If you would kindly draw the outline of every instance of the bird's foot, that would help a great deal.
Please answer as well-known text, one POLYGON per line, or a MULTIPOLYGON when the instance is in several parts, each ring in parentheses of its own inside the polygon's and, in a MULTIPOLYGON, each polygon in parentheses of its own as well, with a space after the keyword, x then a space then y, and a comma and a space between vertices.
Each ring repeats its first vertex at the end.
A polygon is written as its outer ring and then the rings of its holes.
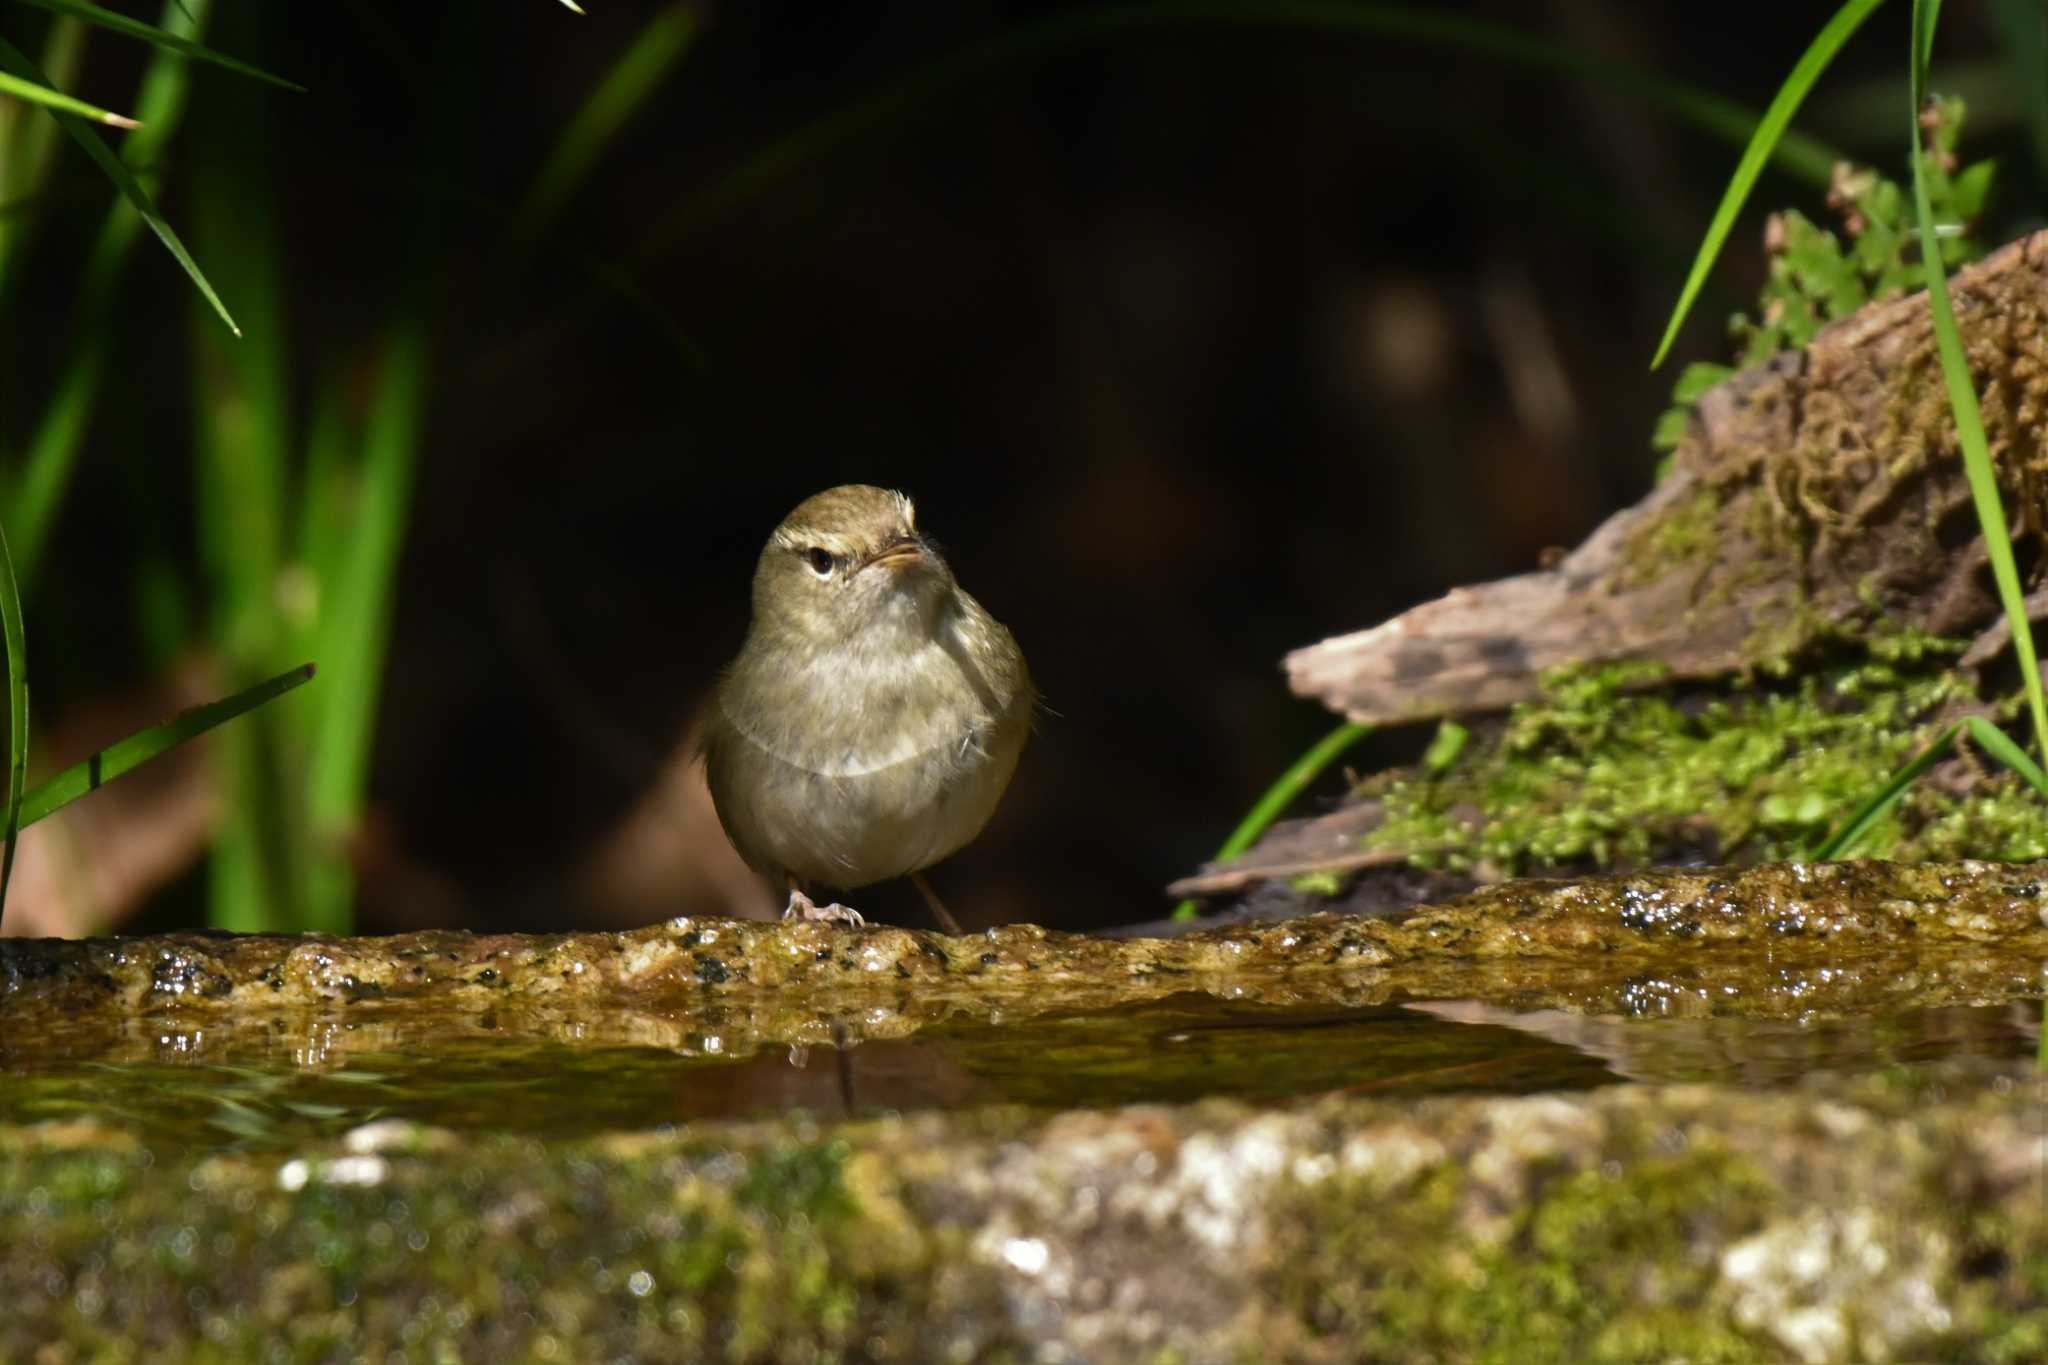
POLYGON ((834 903, 821 906, 815 903, 801 890, 792 888, 788 904, 782 917, 784 921, 827 922, 839 923, 854 927, 864 926, 865 920, 856 910, 842 904, 834 903))

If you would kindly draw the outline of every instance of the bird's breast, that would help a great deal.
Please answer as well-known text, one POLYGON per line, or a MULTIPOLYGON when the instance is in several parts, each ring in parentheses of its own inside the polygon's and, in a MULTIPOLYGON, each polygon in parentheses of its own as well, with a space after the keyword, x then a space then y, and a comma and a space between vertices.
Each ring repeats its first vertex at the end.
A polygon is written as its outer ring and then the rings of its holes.
POLYGON ((983 669, 952 640, 907 649, 848 648, 823 656, 774 658, 769 650, 743 656, 719 691, 721 739, 710 753, 714 794, 733 840, 755 865, 786 869, 809 881, 849 888, 894 877, 938 861, 974 837, 992 813, 1011 776, 1029 728, 1031 694, 1019 668, 983 669))

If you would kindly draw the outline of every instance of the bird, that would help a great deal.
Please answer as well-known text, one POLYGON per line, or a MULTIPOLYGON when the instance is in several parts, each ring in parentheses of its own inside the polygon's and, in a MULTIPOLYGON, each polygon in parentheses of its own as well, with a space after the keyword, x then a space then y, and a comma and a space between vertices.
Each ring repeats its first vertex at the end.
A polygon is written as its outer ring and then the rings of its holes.
POLYGON ((800 502, 767 538, 753 577, 751 618, 743 646, 719 678, 706 714, 701 749, 715 810, 727 836, 746 864, 790 892, 783 918, 862 924, 851 906, 813 903, 806 886, 848 891, 907 876, 947 932, 961 931, 921 872, 970 843, 984 828, 1009 784, 1031 728, 1036 693, 1021 650, 1010 632, 958 583, 936 544, 919 530, 911 497, 880 487, 855 483, 828 489, 800 502))

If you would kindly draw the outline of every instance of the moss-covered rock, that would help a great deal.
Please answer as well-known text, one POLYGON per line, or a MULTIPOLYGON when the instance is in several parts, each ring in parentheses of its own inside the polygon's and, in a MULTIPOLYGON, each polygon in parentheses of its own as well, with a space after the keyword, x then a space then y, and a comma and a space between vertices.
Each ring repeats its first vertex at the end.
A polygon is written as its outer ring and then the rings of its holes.
POLYGON ((1695 1360, 2024 1359, 2048 1330, 2040 1287, 2048 1244, 2037 1188, 2044 1109, 2031 1087, 1948 1096, 1878 1080, 1754 1096, 1700 1087, 1620 1088, 1567 1097, 1439 1099, 1410 1106, 1338 1097, 1276 1112, 1222 1102, 1057 1115, 1008 1108, 822 1125, 811 1119, 547 1142, 382 1123, 288 1153, 157 1152, 99 1124, 0 1129, 1 1359, 57 1362, 381 1359, 1027 1360, 1695 1360))

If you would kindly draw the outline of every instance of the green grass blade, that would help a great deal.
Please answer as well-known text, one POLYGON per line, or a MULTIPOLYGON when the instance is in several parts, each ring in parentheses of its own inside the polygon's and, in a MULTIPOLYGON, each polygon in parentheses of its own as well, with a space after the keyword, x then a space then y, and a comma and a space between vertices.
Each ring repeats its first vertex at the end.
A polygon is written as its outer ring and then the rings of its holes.
POLYGON ((1934 33, 1938 25, 1940 0, 1913 0, 1910 21, 1912 46, 1910 55, 1909 86, 1913 118, 1913 148, 1916 166, 1922 141, 1919 125, 1919 117, 1925 103, 1927 73, 1930 66, 1934 33))
MULTIPOLYGON (((4 294, 23 241, 32 233, 34 224, 25 202, 36 196, 44 187, 60 134, 54 123, 32 107, 13 101, 0 101, 0 209, 0 283, 0 298, 4 294)), ((75 83, 85 48, 86 27, 66 19, 51 24, 43 45, 40 66, 59 87, 75 83)), ((138 116, 147 121, 147 112, 138 109, 138 116)))
POLYGON ((515 236, 528 244, 544 235, 577 185, 584 179, 601 152, 654 93, 690 49, 701 28, 694 6, 672 3, 658 12, 631 42, 566 127, 530 189, 517 214, 515 236))
MULTIPOLYGON (((82 118, 52 109, 50 115, 58 120, 116 186, 169 251, 221 319, 238 338, 242 333, 207 279, 167 221, 159 215, 149 194, 119 157, 115 155, 82 118)), ((0 39, 0 68, 33 82, 41 78, 32 61, 4 39, 0 39)))
MULTIPOLYGON (((32 576, 38 567, 92 416, 104 369, 105 348, 100 338, 85 338, 73 350, 30 442, 22 476, 14 489, 12 510, 19 527, 22 571, 32 576)), ((87 287, 80 292, 91 296, 90 276, 95 273, 89 266, 87 287)))
MULTIPOLYGON (((1754 112, 1708 91, 1573 46, 1552 44, 1512 28, 1416 5, 1360 3, 1353 0, 1192 0, 1187 3, 1122 4, 1088 8, 980 40, 884 83, 776 140, 700 193, 687 199, 651 231, 635 258, 643 262, 658 257, 688 235, 798 169, 819 160, 864 132, 880 128, 1008 67, 1066 46, 1109 39, 1136 32, 1213 27, 1324 31, 1400 39, 1477 54, 1501 64, 1550 71, 1600 84, 1662 108, 1683 123, 1740 146, 1750 139, 1759 119, 1754 112)), ((1814 139, 1788 132, 1776 139, 1771 155, 1773 164, 1819 188, 1827 187, 1838 154, 1814 139)))
MULTIPOLYGON (((1347 721, 1334 729, 1295 762, 1268 788, 1214 855, 1218 861, 1238 855, 1251 846, 1285 811, 1309 784, 1346 751, 1371 732, 1371 728, 1347 721)), ((1189 919, 1196 914, 1195 902, 1191 899, 1180 902, 1173 913, 1175 919, 1189 919)))
MULTIPOLYGON (((73 314, 78 321, 63 373, 30 440, 21 478, 9 507, 21 575, 33 583, 49 534, 61 507, 96 407, 113 333, 116 286, 140 229, 141 219, 127 200, 116 200, 107 211, 74 297, 73 314)), ((145 127, 123 140, 122 157, 132 168, 158 162, 183 119, 189 88, 189 65, 175 55, 159 52, 143 73, 137 106, 145 127)), ((197 29, 199 20, 167 12, 166 21, 197 29)), ((137 171, 138 179, 147 185, 149 173, 137 171)), ((36 123, 49 126, 39 115, 36 123)))
POLYGON ((315 665, 307 663, 222 699, 187 709, 167 721, 124 738, 39 784, 21 803, 21 824, 25 827, 52 814, 93 791, 175 747, 244 714, 309 681, 315 675, 315 665))
POLYGON ((339 853, 354 832, 365 799, 393 609, 393 588, 403 543, 422 437, 430 362, 426 324, 413 319, 399 326, 379 371, 358 478, 356 517, 333 562, 313 567, 326 585, 319 636, 321 657, 331 665, 334 681, 310 726, 307 803, 311 837, 334 855, 314 859, 309 870, 309 907, 315 925, 346 923, 352 891, 347 863, 339 853))
POLYGON ((4 921, 5 903, 23 819, 23 794, 28 758, 29 730, 29 703, 25 653, 25 633, 19 590, 4 532, 0 529, 0 640, 5 647, 9 721, 8 763, 4 812, 0 812, 0 834, 5 840, 4 853, 0 853, 0 921, 4 921))
POLYGON ((1755 184, 1795 113, 1836 54, 1882 0, 1847 0, 1802 55, 1755 127, 1705 234, 1651 363, 1653 371, 1662 364, 1707 278, 1755 184))
MULTIPOLYGON (((1963 449, 1965 468, 1999 592, 2008 619, 2032 717, 2036 744, 2048 756, 2048 718, 2028 615, 2023 604, 2000 499, 1950 301, 1930 207, 1919 119, 1925 104, 1926 80, 1939 13, 1939 0, 1914 0, 1911 18, 1911 147, 1916 215, 1942 369, 1963 449)), ((2043 1000, 2036 1066, 2048 1070, 2048 999, 2043 1000)))
POLYGON ((1981 749, 2019 774, 2034 790, 2048 796, 2048 774, 2000 729, 1983 716, 1970 716, 1946 729, 1897 771, 1836 830, 1813 851, 1814 860, 1833 860, 1846 856, 1931 766, 1950 748, 1959 732, 1966 732, 1981 749))
POLYGON ((140 127, 138 120, 106 110, 20 75, 0 72, 0 95, 11 96, 56 112, 72 115, 105 125, 122 128, 140 127))
POLYGON ((1987 753, 2010 767, 2041 795, 2048 796, 2048 774, 2003 731, 1982 716, 1970 716, 1963 723, 1972 740, 1987 753))
POLYGON ((1952 724, 1898 770, 1839 827, 1815 848, 1811 858, 1816 861, 1828 861, 1845 857, 1898 801, 1919 777, 1939 760, 1952 744, 1961 726, 1952 724))
POLYGON ((1998 483, 1983 426, 1978 402, 1947 287, 1938 234, 1931 207, 1919 117, 1924 104, 1927 69, 1939 7, 1938 0, 1915 0, 1912 13, 1911 146, 1914 200, 1922 260, 1942 375, 1950 400, 1967 479, 1998 593, 2009 623, 2033 725, 2036 749, 2048 754, 2048 699, 2044 697, 2037 656, 1998 483))
POLYGON ((220 67, 298 93, 305 93, 305 87, 204 46, 180 35, 81 0, 18 0, 28 4, 133 38, 147 42, 163 50, 220 67))

